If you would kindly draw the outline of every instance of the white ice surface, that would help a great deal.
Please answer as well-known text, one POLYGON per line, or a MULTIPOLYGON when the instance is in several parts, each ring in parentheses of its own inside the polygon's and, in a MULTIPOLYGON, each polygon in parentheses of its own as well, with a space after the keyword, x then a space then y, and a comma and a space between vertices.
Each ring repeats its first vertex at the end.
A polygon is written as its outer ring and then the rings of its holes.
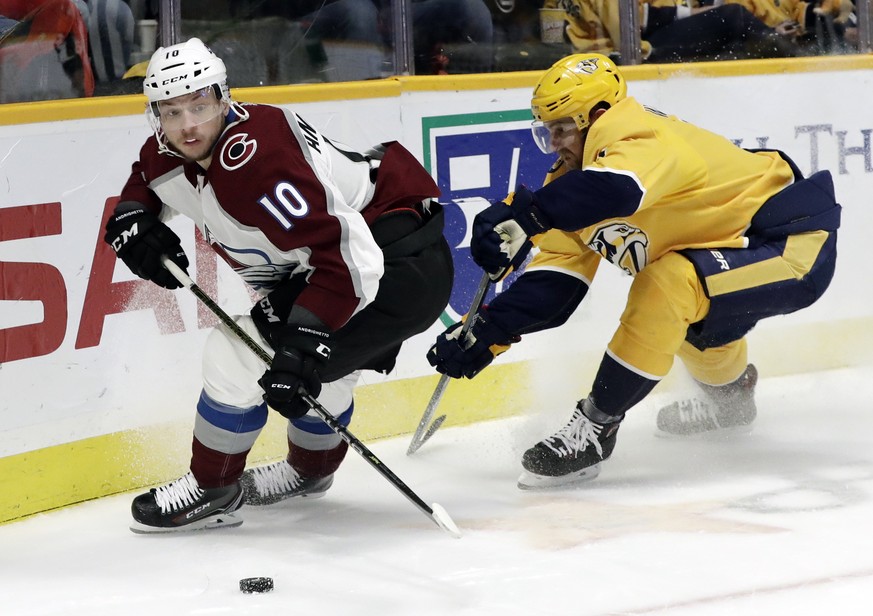
POLYGON ((427 502, 442 504, 465 534, 457 540, 438 528, 352 451, 325 498, 244 510, 245 523, 239 528, 159 536, 135 535, 128 530, 130 494, 107 498, 0 526, 0 613, 7 615, 316 615, 580 615, 595 614, 840 615, 873 613, 873 390, 871 369, 849 369, 810 375, 763 379, 758 388, 759 417, 752 434, 725 440, 672 440, 654 436, 655 409, 673 392, 655 393, 631 413, 620 431, 617 449, 598 479, 578 489, 537 493, 519 491, 515 484, 521 451, 568 418, 572 403, 523 417, 462 428, 442 429, 412 457, 405 456, 408 438, 373 443, 372 451, 427 502), (274 577, 274 593, 246 596, 237 590, 240 577, 274 577))

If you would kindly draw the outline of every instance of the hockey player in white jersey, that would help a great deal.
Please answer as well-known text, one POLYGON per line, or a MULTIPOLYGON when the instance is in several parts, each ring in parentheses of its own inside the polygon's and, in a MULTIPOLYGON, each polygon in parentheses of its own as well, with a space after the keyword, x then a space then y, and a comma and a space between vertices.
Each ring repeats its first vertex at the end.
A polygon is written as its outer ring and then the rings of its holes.
POLYGON ((243 504, 266 505, 291 497, 324 495, 348 447, 298 396, 301 385, 346 427, 354 414, 353 388, 362 369, 390 371, 403 341, 433 324, 448 301, 453 274, 450 250, 442 234, 443 215, 434 181, 409 152, 396 142, 381 144, 366 152, 357 152, 325 137, 296 113, 274 106, 241 104, 231 99, 224 62, 196 38, 155 51, 143 85, 154 135, 145 142, 106 228, 105 239, 134 274, 170 289, 181 286, 160 263, 163 254, 184 269, 190 265, 177 236, 164 222, 177 213, 191 218, 212 247, 262 298, 249 313, 236 319, 241 328, 276 354, 267 366, 222 325, 210 333, 203 355, 203 390, 197 402, 190 473, 135 498, 132 507, 134 532, 158 532, 241 525, 237 512, 243 504), (245 470, 246 457, 267 420, 268 406, 288 418, 288 458, 264 467, 245 470))

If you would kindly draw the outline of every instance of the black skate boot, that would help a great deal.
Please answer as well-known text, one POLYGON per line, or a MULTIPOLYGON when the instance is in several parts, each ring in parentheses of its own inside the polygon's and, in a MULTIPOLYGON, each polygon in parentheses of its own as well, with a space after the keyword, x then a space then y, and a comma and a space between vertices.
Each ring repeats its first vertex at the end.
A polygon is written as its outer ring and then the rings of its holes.
POLYGON ((272 464, 247 470, 243 474, 240 481, 244 489, 244 504, 257 506, 268 505, 293 497, 319 498, 331 487, 333 480, 333 474, 317 479, 302 478, 297 472, 285 459, 272 464))
POLYGON ((152 489, 147 493, 137 496, 132 503, 132 513, 134 521, 130 528, 135 533, 155 533, 196 530, 208 528, 233 527, 241 525, 243 520, 235 515, 242 505, 242 489, 238 481, 226 487, 202 489, 193 475, 190 473, 164 486, 152 489))
POLYGON ((599 474, 601 462, 609 458, 615 446, 618 428, 623 417, 613 417, 602 412, 587 399, 578 403, 576 410, 567 425, 553 435, 541 441, 524 453, 522 462, 525 472, 519 477, 518 484, 519 489, 534 489, 564 486, 593 479, 599 474))
POLYGON ((673 403, 660 409, 657 418, 657 429, 661 435, 680 436, 687 436, 725 432, 749 432, 757 413, 754 395, 758 374, 754 365, 749 364, 743 374, 734 382, 721 386, 714 386, 698 383, 703 392, 701 396, 673 403))

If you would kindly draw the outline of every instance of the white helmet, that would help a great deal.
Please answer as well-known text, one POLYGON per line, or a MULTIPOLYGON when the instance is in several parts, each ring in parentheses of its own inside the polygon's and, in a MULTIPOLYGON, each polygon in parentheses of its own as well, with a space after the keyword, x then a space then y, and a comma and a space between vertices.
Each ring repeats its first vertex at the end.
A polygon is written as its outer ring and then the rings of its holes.
MULTIPOLYGON (((160 102, 181 96, 211 90, 217 99, 233 109, 235 116, 234 123, 247 120, 249 116, 248 112, 232 101, 226 80, 227 74, 225 63, 217 56, 198 38, 192 38, 183 43, 166 47, 160 47, 154 52, 147 68, 143 89, 148 100, 147 109, 147 117, 157 139, 159 152, 171 155, 181 156, 169 147, 165 132, 160 117, 160 102)), ((216 107, 216 114, 226 106, 216 107)))
POLYGON ((211 86, 216 87, 216 98, 229 101, 230 97, 226 81, 227 71, 224 62, 217 56, 198 38, 192 38, 183 43, 157 49, 152 56, 147 68, 143 88, 150 104, 192 93, 211 86))

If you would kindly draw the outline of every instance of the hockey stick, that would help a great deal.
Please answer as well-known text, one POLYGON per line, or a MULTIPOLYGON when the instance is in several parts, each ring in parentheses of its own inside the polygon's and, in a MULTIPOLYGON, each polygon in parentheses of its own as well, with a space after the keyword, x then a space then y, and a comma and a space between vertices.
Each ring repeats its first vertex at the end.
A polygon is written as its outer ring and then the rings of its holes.
MULTIPOLYGON (((434 415, 448 384, 450 379, 448 375, 442 374, 409 445, 407 455, 415 453, 439 428, 446 419, 446 415, 439 416, 431 423, 434 415)), ((490 283, 493 278, 486 272, 481 279, 466 319, 461 329, 458 341, 465 339, 482 305, 490 283)))
MULTIPOLYGON (((310 394, 301 390, 301 397, 321 419, 353 449, 359 454, 378 472, 391 483, 411 502, 440 528, 455 537, 461 537, 460 530, 443 507, 437 503, 427 504, 386 466, 359 440, 340 423, 310 394)), ((186 273, 167 257, 163 256, 161 261, 165 268, 184 286, 188 289, 261 360, 268 365, 273 361, 271 355, 250 336, 191 279, 186 273)))

